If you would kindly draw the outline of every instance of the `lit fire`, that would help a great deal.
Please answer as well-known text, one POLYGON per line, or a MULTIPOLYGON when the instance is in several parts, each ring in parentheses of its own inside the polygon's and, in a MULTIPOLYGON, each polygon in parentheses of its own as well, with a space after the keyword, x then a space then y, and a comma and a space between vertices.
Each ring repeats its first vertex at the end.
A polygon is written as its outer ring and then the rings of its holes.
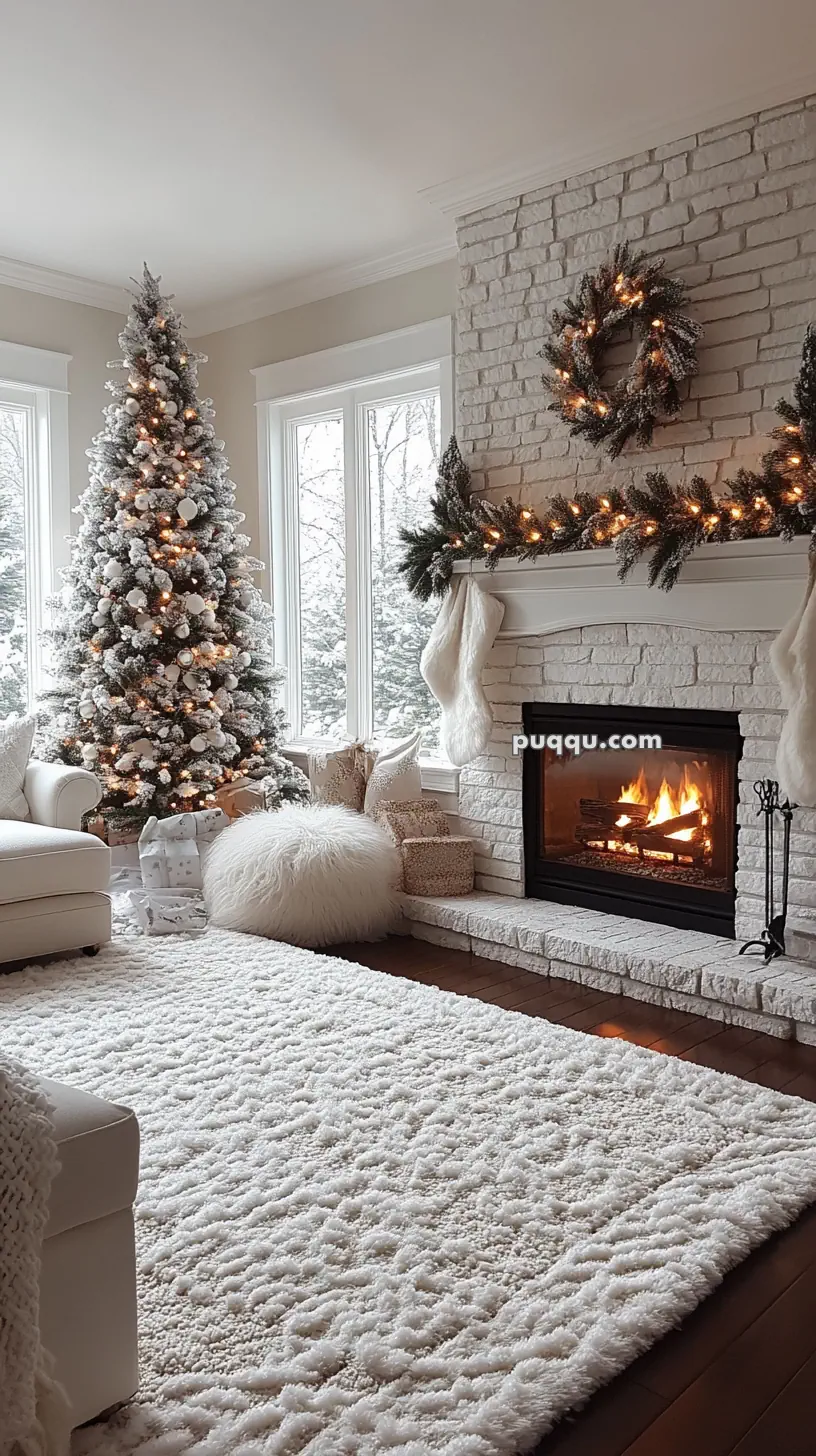
MULTIPOLYGON (((649 806, 649 812, 645 822, 647 826, 661 824, 698 810, 700 814, 699 826, 686 827, 667 834, 666 839, 689 842, 703 836, 705 851, 711 851, 711 840, 707 831, 711 818, 706 809, 703 790, 693 779, 686 764, 678 787, 674 790, 664 776, 656 796, 650 795, 644 769, 627 785, 621 787, 618 797, 618 802, 649 806)), ((638 854, 637 845, 630 840, 599 839, 594 846, 609 851, 633 856, 638 854)), ((640 853, 647 858, 666 861, 672 861, 672 853, 643 846, 640 853)), ((633 818, 624 813, 615 822, 615 827, 622 828, 633 823, 633 818)))
MULTIPOLYGON (((646 824, 657 824, 704 807, 700 788, 691 780, 686 765, 678 790, 673 791, 664 776, 659 792, 651 805, 646 824)), ((647 805, 650 801, 644 771, 642 767, 637 779, 622 787, 619 794, 619 802, 647 805)), ((691 840, 695 834, 695 828, 686 828, 673 833, 667 837, 680 840, 691 840)), ((616 822, 617 828, 633 822, 628 816, 622 815, 616 822)), ((704 825, 708 820, 703 812, 701 821, 704 825)))

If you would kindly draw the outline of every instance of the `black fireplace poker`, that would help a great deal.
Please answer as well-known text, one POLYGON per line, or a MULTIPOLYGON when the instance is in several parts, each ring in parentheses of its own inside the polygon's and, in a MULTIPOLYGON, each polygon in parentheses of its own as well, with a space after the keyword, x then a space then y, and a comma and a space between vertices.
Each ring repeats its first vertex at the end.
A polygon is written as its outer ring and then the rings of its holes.
POLYGON ((772 959, 785 954, 785 932, 788 908, 791 825, 794 810, 798 807, 787 799, 780 801, 779 784, 770 778, 756 781, 753 787, 759 803, 758 813, 764 821, 765 875, 765 926, 758 939, 749 940, 740 947, 740 955, 754 947, 762 949, 766 965, 772 959), (781 908, 776 911, 775 856, 775 844, 774 831, 777 812, 781 816, 783 828, 782 859, 781 908))

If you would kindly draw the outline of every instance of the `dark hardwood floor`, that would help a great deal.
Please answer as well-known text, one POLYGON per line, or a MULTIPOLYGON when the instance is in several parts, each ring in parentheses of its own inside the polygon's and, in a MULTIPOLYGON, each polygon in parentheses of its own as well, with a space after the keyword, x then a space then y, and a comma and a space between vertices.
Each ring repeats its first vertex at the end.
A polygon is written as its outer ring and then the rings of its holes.
MULTIPOLYGON (((686 1320, 573 1415, 565 1417, 535 1451, 535 1456, 816 1456, 816 1204, 789 1229, 767 1241, 726 1279, 686 1320)), ((334 953, 396 976, 401 976, 601 1036, 616 1037, 811 1100, 816 1100, 816 1049, 753 1032, 529 973, 472 955, 404 938, 394 938, 382 943, 338 947, 334 953)))

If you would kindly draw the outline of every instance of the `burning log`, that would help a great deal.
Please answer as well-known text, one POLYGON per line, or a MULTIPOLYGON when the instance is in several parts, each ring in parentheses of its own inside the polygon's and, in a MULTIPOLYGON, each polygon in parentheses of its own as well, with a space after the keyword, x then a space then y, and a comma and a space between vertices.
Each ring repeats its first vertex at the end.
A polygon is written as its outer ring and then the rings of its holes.
POLYGON ((700 828, 701 824, 701 810, 697 808, 683 814, 638 828, 638 836, 655 836, 666 837, 683 830, 700 828))
POLYGON ((661 853, 670 855, 675 858, 679 856, 697 861, 705 858, 706 852, 704 842, 698 839, 686 840, 674 839, 662 834, 638 834, 633 838, 638 850, 638 854, 642 859, 653 853, 661 853))
POLYGON ((592 824, 614 828, 618 819, 625 816, 634 824, 645 825, 649 811, 649 806, 644 804, 589 798, 581 798, 579 802, 582 818, 592 824))
POLYGON ((577 842, 584 844, 601 844, 605 845, 610 842, 621 843, 629 842, 633 836, 633 831, 637 826, 632 825, 619 828, 597 824, 581 823, 574 829, 574 837, 577 842))

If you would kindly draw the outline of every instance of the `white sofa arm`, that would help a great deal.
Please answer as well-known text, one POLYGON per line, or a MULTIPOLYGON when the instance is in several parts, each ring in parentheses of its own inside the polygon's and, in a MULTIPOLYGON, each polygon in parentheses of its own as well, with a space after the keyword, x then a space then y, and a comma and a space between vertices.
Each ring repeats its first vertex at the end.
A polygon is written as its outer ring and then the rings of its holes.
POLYGON ((95 807, 101 797, 101 787, 95 775, 85 770, 56 763, 31 760, 28 764, 25 777, 24 792, 32 822, 60 829, 80 830, 83 815, 95 807))

